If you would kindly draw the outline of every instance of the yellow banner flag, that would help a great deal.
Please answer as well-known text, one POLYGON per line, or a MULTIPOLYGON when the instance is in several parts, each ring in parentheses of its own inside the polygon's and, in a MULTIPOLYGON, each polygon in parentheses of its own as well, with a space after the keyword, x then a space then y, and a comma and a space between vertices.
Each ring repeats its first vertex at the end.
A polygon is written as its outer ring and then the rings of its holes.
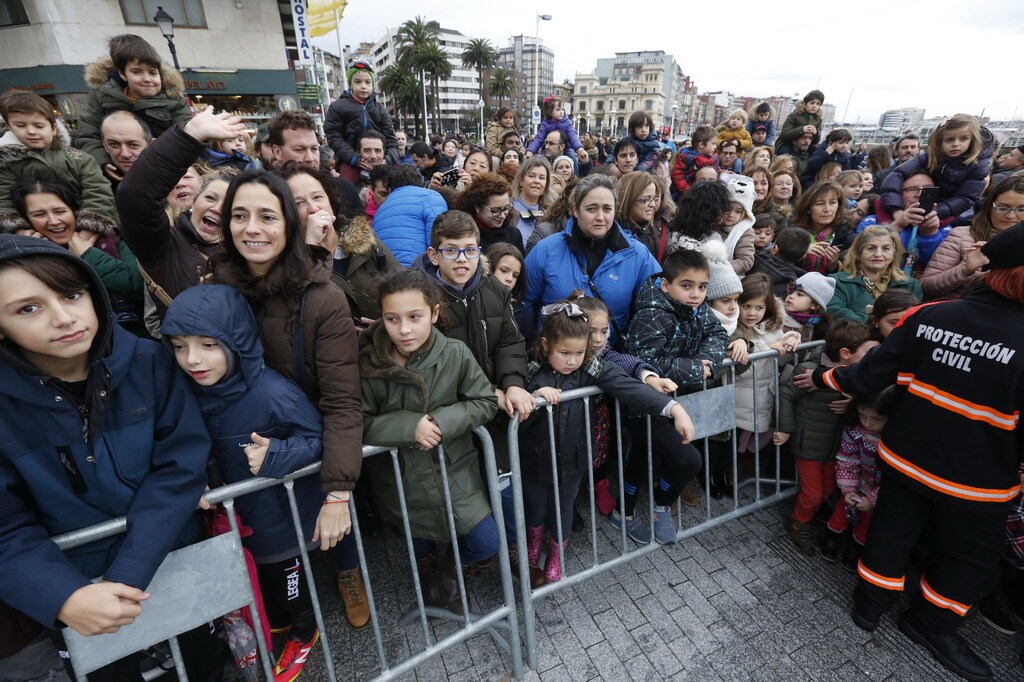
POLYGON ((308 0, 308 12, 307 17, 310 28, 310 36, 315 37, 320 37, 336 30, 336 25, 334 13, 337 9, 340 18, 347 4, 347 0, 308 0))

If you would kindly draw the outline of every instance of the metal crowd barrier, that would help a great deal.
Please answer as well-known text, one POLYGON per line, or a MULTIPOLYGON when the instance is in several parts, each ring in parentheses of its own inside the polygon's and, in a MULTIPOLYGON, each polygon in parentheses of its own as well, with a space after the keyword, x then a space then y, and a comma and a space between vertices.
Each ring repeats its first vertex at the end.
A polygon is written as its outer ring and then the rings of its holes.
MULTIPOLYGON (((461 564, 443 446, 437 449, 449 532, 462 599, 463 616, 435 607, 425 606, 417 568, 397 449, 364 446, 363 459, 390 453, 403 517, 403 531, 415 595, 415 604, 395 625, 401 629, 418 620, 422 628, 424 648, 399 661, 388 661, 383 638, 390 625, 383 622, 373 595, 373 583, 353 494, 350 503, 353 534, 370 609, 370 619, 380 668, 377 680, 391 680, 412 671, 418 665, 475 636, 488 632, 510 657, 514 678, 522 678, 523 666, 514 591, 493 444, 487 431, 479 426, 474 431, 483 446, 485 475, 491 506, 499 535, 498 565, 503 601, 483 613, 470 613, 464 572, 461 564), (433 637, 427 617, 451 621, 462 625, 454 632, 440 639, 433 637)), ((165 614, 172 609, 182 612, 182 603, 197 605, 205 600, 207 609, 215 600, 206 599, 208 586, 198 584, 192 571, 184 581, 174 575, 176 567, 194 564, 198 551, 205 561, 216 553, 222 560, 226 546, 236 563, 222 562, 225 574, 246 570, 237 520, 233 511, 235 498, 279 485, 285 488, 316 619, 328 680, 351 679, 353 674, 337 675, 303 532, 293 487, 296 479, 320 473, 320 463, 308 466, 282 479, 259 478, 218 488, 205 494, 209 502, 223 504, 231 522, 231 533, 173 552, 149 589, 171 584, 176 595, 192 590, 185 601, 173 600, 165 614)), ((199 622, 173 631, 162 630, 154 640, 154 632, 144 626, 143 618, 111 635, 84 638, 66 628, 72 663, 90 671, 133 652, 167 639, 179 678, 185 680, 183 661, 174 636, 243 605, 254 605, 253 591, 247 582, 241 591, 234 589, 226 600, 214 602, 225 605, 222 613, 202 611, 199 622)), ((52 538, 61 549, 69 549, 125 532, 126 524, 124 517, 52 538)), ((260 659, 267 682, 274 681, 272 654, 265 649, 258 612, 252 608, 260 659)), ((143 611, 161 613, 148 602, 143 611)), ((376 567, 393 573, 392 567, 376 567)), ((160 601, 154 591, 153 601, 160 601)))
MULTIPOLYGON (((709 388, 677 398, 694 422, 696 433, 693 441, 703 439, 705 513, 702 521, 684 529, 683 504, 677 502, 675 525, 678 542, 791 497, 797 493, 796 481, 781 479, 781 449, 775 445, 775 479, 763 480, 759 452, 754 454, 754 478, 738 480, 737 431, 735 421, 735 363, 726 359, 718 376, 727 369, 730 380, 721 386, 709 388), (733 504, 712 504, 710 485, 709 437, 725 431, 731 431, 733 504), (752 488, 751 496, 741 496, 741 490, 752 488), (769 494, 763 495, 763 487, 769 487, 769 494)), ((530 581, 523 490, 519 457, 519 415, 509 423, 508 436, 516 538, 519 549, 519 578, 528 666, 536 670, 538 650, 535 610, 537 603, 558 591, 587 581, 660 548, 654 539, 653 508, 654 459, 652 455, 651 417, 644 418, 647 431, 647 508, 651 538, 649 544, 637 546, 628 543, 625 519, 620 530, 621 548, 618 555, 603 561, 599 557, 599 549, 593 466, 587 466, 591 559, 584 569, 574 573, 565 560, 563 540, 568 536, 562 526, 560 514, 556 512, 556 550, 561 555, 562 579, 533 589, 530 581)), ((775 419, 778 424, 780 356, 774 350, 750 354, 748 370, 753 384, 754 448, 759 451, 757 435, 760 431, 757 390, 757 360, 771 360, 774 373, 775 419)), ((624 517, 624 456, 621 406, 616 400, 614 417, 616 425, 615 453, 618 479, 618 512, 624 517)), ((593 451, 592 429, 589 399, 603 392, 593 387, 562 392, 560 402, 583 399, 588 455, 593 451)), ((546 406, 553 481, 558 481, 558 455, 555 441, 553 407, 544 400, 538 400, 538 409, 546 406)), ((797 352, 810 350, 823 345, 821 340, 798 345, 797 352)), ((554 506, 560 508, 560 490, 554 485, 554 506)), ((609 479, 613 475, 609 461, 609 479)))

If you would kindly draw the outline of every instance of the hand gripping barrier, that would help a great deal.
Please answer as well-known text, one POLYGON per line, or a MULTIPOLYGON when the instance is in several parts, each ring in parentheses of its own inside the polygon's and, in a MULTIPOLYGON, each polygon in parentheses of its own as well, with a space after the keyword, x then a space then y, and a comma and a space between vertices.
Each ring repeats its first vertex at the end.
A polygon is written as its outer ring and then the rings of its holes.
MULTIPOLYGON (((725 360, 721 370, 729 369, 723 386, 708 388, 677 398, 690 415, 696 430, 694 441, 704 440, 704 519, 678 505, 674 525, 678 542, 791 497, 797 493, 796 481, 781 478, 781 451, 777 445, 774 449, 774 475, 766 480, 762 475, 760 456, 753 456, 753 478, 740 479, 735 406, 737 367, 731 360, 725 360), (710 436, 730 432, 732 471, 732 503, 711 501, 711 468, 708 457, 710 436)), ((535 589, 531 587, 530 570, 525 551, 519 550, 519 578, 528 666, 536 670, 538 650, 535 610, 538 603, 559 590, 591 580, 606 572, 661 548, 654 540, 653 498, 654 458, 652 453, 651 419, 648 415, 643 423, 647 431, 647 452, 631 456, 646 456, 647 505, 650 539, 647 544, 636 546, 627 541, 626 522, 617 530, 599 534, 595 499, 593 467, 587 466, 590 552, 565 552, 566 529, 562 527, 561 514, 556 513, 556 542, 551 548, 560 554, 563 578, 535 589), (618 549, 611 537, 617 533, 618 549)), ((527 539, 519 437, 519 415, 509 425, 508 435, 516 541, 519 548, 527 547, 527 539)), ((775 420, 779 414, 780 356, 773 350, 750 354, 746 371, 750 373, 753 386, 753 433, 760 434, 758 375, 771 370, 775 420)), ((623 445, 621 406, 615 401, 615 472, 609 467, 609 478, 618 477, 618 513, 624 517, 624 464, 629 454, 623 445)), ((603 393, 594 387, 563 392, 559 401, 583 400, 588 463, 593 450, 590 399, 603 393)), ((538 409, 546 408, 552 481, 559 480, 553 406, 538 399, 538 409)), ((552 485, 554 507, 559 510, 561 493, 558 485, 552 485)), ((821 341, 800 344, 796 350, 805 351, 824 345, 821 341)))
MULTIPOLYGON (((436 449, 451 545, 464 615, 424 604, 423 588, 419 578, 406 499, 402 485, 397 485, 405 544, 416 603, 393 623, 383 617, 373 592, 374 576, 382 584, 395 577, 394 566, 374 564, 372 573, 368 564, 354 497, 350 503, 352 530, 369 605, 374 645, 379 665, 375 673, 359 676, 348 670, 337 673, 334 660, 302 528, 294 490, 294 480, 320 473, 320 463, 303 468, 283 479, 255 479, 208 491, 206 500, 225 505, 233 531, 170 553, 148 589, 153 596, 135 623, 113 634, 84 638, 68 628, 64 630, 71 660, 81 681, 86 674, 120 658, 164 640, 168 641, 179 679, 186 680, 183 661, 175 636, 235 609, 254 605, 233 504, 236 498, 275 486, 283 486, 288 496, 291 514, 320 637, 326 673, 328 680, 364 678, 391 680, 411 672, 420 664, 473 637, 488 632, 500 649, 509 654, 514 678, 522 678, 523 666, 514 591, 493 444, 487 431, 479 427, 473 430, 482 446, 487 489, 499 536, 497 559, 502 601, 482 612, 471 612, 459 547, 443 445, 436 449), (400 660, 389 660, 384 642, 418 620, 422 629, 423 647, 400 660), (460 627, 447 636, 437 637, 427 618, 457 623, 460 627)), ((126 532, 124 517, 52 538, 61 549, 68 549, 126 532)), ((363 458, 390 454, 393 474, 402 481, 398 450, 364 445, 363 458)), ((263 673, 269 682, 274 680, 271 652, 265 650, 262 637, 257 637, 263 673)), ((257 632, 261 630, 258 613, 252 608, 257 632)))

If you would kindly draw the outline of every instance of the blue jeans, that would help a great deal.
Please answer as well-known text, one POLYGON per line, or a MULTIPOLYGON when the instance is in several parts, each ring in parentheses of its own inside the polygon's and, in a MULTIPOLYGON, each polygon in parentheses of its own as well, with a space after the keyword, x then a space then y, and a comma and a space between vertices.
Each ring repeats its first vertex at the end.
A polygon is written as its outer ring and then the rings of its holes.
MULTIPOLYGON (((489 514, 467 533, 458 538, 461 561, 463 565, 470 565, 492 557, 498 553, 500 539, 497 526, 493 514, 489 514)), ((434 541, 420 538, 413 538, 414 549, 417 560, 425 558, 434 552, 436 544, 434 541)))

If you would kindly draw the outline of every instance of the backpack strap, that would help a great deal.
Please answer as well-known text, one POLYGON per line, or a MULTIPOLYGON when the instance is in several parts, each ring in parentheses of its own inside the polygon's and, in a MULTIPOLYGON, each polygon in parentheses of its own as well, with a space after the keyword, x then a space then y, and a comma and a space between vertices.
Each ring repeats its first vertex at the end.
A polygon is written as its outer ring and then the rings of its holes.
POLYGON ((298 312, 292 328, 293 372, 293 380, 304 393, 306 391, 305 380, 305 375, 303 335, 304 303, 308 287, 303 289, 300 295, 299 300, 298 312))
POLYGON ((142 266, 140 262, 137 267, 143 277, 149 294, 158 300, 166 307, 170 307, 172 300, 170 296, 160 285, 156 283, 142 266))

